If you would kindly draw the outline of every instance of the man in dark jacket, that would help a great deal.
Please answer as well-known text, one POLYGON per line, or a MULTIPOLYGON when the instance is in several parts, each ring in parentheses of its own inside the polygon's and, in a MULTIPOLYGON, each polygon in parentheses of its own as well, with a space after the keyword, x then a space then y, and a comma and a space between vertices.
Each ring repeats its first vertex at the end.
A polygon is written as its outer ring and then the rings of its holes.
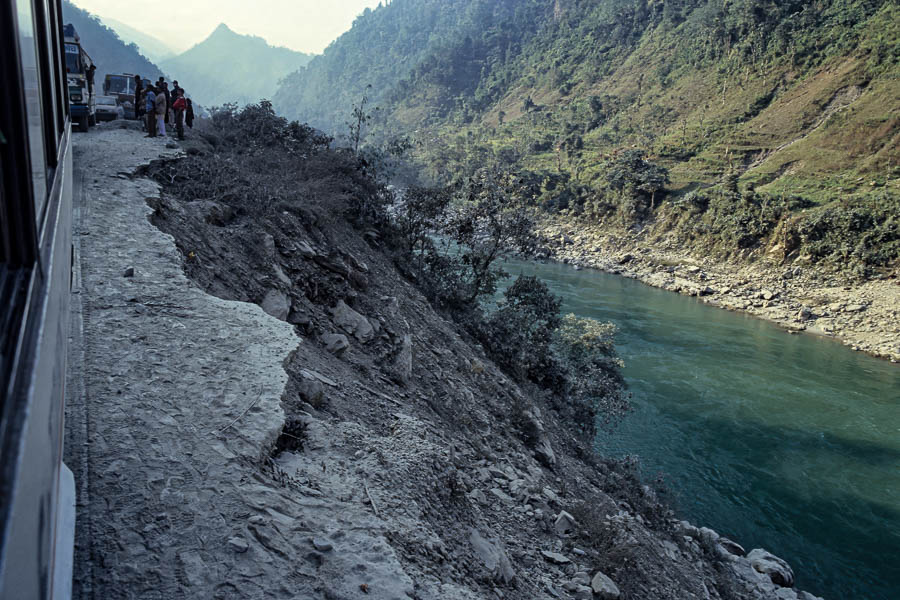
POLYGON ((194 113, 191 98, 186 98, 187 109, 185 115, 185 122, 188 127, 192 129, 192 126, 194 118, 194 113))
POLYGON ((140 75, 135 75, 134 110, 134 118, 140 120, 144 111, 143 110, 142 94, 143 90, 142 79, 140 75))
POLYGON ((150 85, 147 89, 144 95, 145 108, 146 126, 148 133, 147 137, 156 137, 156 103, 155 101, 156 95, 154 86, 150 85))

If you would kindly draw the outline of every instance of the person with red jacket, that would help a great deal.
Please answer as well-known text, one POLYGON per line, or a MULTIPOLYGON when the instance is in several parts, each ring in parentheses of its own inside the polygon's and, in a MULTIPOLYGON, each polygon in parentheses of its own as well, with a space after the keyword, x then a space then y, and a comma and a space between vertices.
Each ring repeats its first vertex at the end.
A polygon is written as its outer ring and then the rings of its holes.
POLYGON ((176 129, 179 140, 184 140, 184 119, 185 111, 187 107, 187 103, 184 97, 184 89, 178 88, 176 92, 176 98, 172 105, 174 112, 176 129))

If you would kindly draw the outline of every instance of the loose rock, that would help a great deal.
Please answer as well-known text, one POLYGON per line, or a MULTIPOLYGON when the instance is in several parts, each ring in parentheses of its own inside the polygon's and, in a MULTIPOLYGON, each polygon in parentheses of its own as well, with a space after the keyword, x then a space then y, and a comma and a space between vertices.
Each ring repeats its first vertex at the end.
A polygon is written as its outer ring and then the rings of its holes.
POLYGON ((620 597, 620 591, 615 583, 607 576, 603 573, 598 571, 594 576, 591 582, 591 587, 594 593, 602 600, 618 600, 620 597))
POLYGON ((494 580, 500 582, 507 584, 512 582, 515 578, 515 572, 509 559, 505 551, 500 545, 498 541, 485 539, 475 528, 470 531, 469 541, 473 549, 475 554, 494 580))
POLYGON ((321 340, 325 345, 327 351, 338 356, 342 356, 350 346, 348 338, 342 334, 326 334, 321 336, 321 340))
POLYGON ((246 552, 249 548, 249 544, 243 539, 239 537, 233 537, 228 540, 228 544, 234 551, 238 553, 242 553, 246 552))
POLYGON ((313 546, 317 551, 322 552, 327 552, 333 550, 333 544, 329 541, 323 538, 312 538, 311 542, 313 546))
POLYGON ((555 530, 558 535, 566 535, 575 531, 577 524, 573 516, 565 511, 561 511, 555 519, 555 530))
POLYGON ((571 562, 568 558, 561 554, 555 552, 545 551, 541 551, 541 555, 545 558, 544 559, 551 563, 560 565, 567 564, 571 562))
POLYGON ((754 549, 746 556, 752 567, 758 572, 768 575, 774 584, 784 587, 792 587, 794 582, 794 575, 790 566, 783 560, 762 549, 754 549))
POLYGON ((357 338, 361 342, 365 343, 373 338, 375 332, 370 322, 362 315, 345 304, 341 299, 336 306, 331 311, 335 325, 357 338))
POLYGON ((287 321, 290 310, 290 301, 286 294, 278 290, 269 290, 260 304, 263 310, 268 314, 282 321, 287 321))

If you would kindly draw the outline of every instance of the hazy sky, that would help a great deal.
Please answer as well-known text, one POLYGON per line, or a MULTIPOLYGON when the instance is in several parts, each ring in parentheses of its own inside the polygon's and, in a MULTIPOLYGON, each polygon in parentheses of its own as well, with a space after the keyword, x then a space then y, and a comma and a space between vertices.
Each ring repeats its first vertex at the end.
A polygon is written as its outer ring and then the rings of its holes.
POLYGON ((122 0, 71 0, 74 4, 98 16, 116 19, 159 39, 177 51, 182 51, 203 40, 222 22, 238 33, 261 36, 271 44, 305 52, 321 53, 328 44, 350 28, 354 19, 367 7, 375 8, 380 0, 177 0, 173 2, 122 0))

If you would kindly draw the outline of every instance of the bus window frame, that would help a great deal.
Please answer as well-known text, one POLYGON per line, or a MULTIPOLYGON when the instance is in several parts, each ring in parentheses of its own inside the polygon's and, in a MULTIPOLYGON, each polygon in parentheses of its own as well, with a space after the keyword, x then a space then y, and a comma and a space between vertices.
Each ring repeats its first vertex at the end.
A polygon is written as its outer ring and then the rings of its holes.
POLYGON ((62 132, 62 128, 59 123, 58 98, 60 94, 59 83, 55 75, 58 69, 55 54, 52 50, 52 22, 50 18, 49 4, 47 0, 33 0, 32 4, 35 9, 35 21, 38 25, 35 38, 41 63, 51 66, 51 69, 41 69, 41 111, 45 122, 44 133, 48 183, 52 182, 55 169, 58 165, 59 157, 59 144, 62 132))
MULTIPOLYGON (((5 225, 6 263, 12 267, 31 267, 38 261, 38 226, 33 199, 34 190, 30 165, 26 103, 19 44, 13 42, 6 51, 0 53, 0 81, 5 82, 8 101, 7 110, 0 111, 0 131, 4 132, 5 143, 0 144, 0 165, 4 165, 4 201, 0 221, 5 225), (13 203, 17 211, 7 210, 13 203)), ((13 2, 4 2, 0 19, 0 38, 17 41, 19 35, 16 8, 13 2)))

